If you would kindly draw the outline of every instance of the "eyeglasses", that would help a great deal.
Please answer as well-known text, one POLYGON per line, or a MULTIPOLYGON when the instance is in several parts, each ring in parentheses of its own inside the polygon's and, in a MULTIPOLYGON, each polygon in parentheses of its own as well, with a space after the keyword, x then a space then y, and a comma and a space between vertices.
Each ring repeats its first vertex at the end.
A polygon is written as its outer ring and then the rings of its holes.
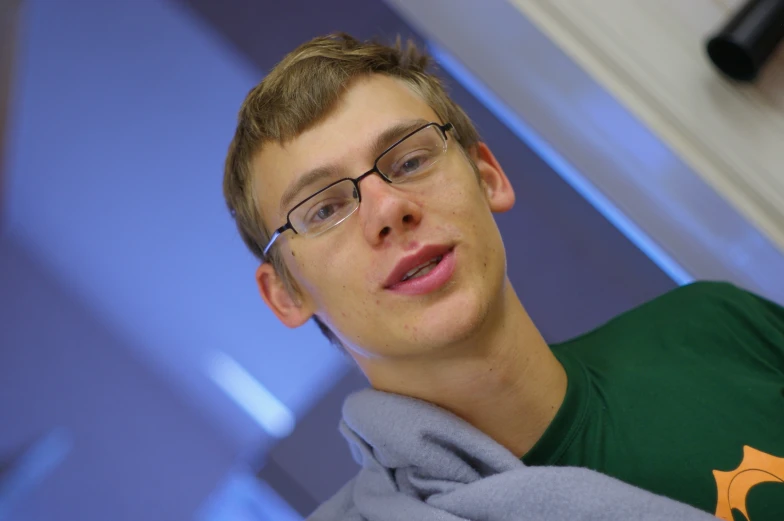
POLYGON ((373 168, 356 178, 347 178, 336 181, 302 201, 289 211, 286 224, 275 231, 263 252, 264 257, 281 234, 288 230, 301 235, 316 236, 340 224, 357 210, 361 201, 359 182, 376 172, 386 182, 392 184, 400 184, 423 178, 432 172, 432 168, 447 152, 447 132, 454 128, 451 124, 429 123, 410 133, 385 150, 375 161, 373 168))

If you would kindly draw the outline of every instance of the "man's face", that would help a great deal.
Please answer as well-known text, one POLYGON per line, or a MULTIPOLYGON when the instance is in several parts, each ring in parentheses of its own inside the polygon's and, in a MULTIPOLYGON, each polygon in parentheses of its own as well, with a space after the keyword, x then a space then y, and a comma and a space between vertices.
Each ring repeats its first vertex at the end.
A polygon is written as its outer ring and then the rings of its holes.
MULTIPOLYGON (((302 294, 293 307, 272 288, 275 275, 267 264, 256 273, 262 297, 287 325, 298 325, 315 313, 333 330, 355 356, 382 358, 433 354, 473 335, 502 299, 506 273, 504 246, 491 212, 509 210, 515 197, 506 177, 484 144, 473 155, 482 182, 449 131, 447 151, 424 178, 404 184, 388 184, 375 173, 360 182, 361 204, 354 214, 337 226, 315 237, 287 232, 275 243, 302 294), (431 272, 400 283, 400 268, 425 255, 441 259, 431 272)), ((358 176, 371 168, 378 154, 372 145, 385 130, 400 124, 419 120, 442 123, 432 109, 404 83, 385 76, 375 75, 353 82, 329 117, 285 145, 267 144, 253 163, 261 214, 269 230, 285 225, 287 212, 300 201, 337 179, 358 176), (335 174, 301 190, 291 204, 280 208, 283 193, 306 172, 328 166, 335 174)))

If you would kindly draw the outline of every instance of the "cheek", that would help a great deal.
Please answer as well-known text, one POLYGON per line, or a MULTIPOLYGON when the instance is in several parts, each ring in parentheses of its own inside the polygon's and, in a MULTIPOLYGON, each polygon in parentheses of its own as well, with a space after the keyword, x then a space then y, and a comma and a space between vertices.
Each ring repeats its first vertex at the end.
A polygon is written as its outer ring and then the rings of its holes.
POLYGON ((449 210, 454 223, 458 223, 461 234, 465 234, 468 245, 474 251, 473 258, 476 263, 475 268, 481 275, 481 279, 488 282, 494 281, 501 275, 505 276, 506 271, 504 247, 497 224, 489 207, 482 188, 473 177, 471 179, 450 191, 449 210))
POLYGON ((439 197, 442 202, 444 208, 448 213, 450 222, 458 225, 461 229, 473 234, 484 233, 488 225, 494 225, 494 221, 480 188, 473 178, 466 182, 443 191, 439 197))
POLYGON ((293 244, 284 252, 286 264, 299 291, 318 308, 323 288, 319 281, 323 279, 322 271, 324 267, 311 260, 315 257, 309 252, 307 247, 299 244, 293 244))
POLYGON ((331 237, 326 240, 308 245, 308 251, 293 250, 292 255, 297 261, 298 280, 313 302, 316 312, 331 325, 341 328, 344 323, 360 320, 369 316, 374 302, 365 282, 366 268, 357 261, 361 257, 340 237, 331 237))
POLYGON ((367 344, 376 345, 379 335, 379 323, 389 310, 384 308, 383 295, 372 292, 366 276, 371 269, 369 255, 361 255, 362 248, 341 243, 342 248, 336 248, 330 255, 330 260, 324 264, 320 265, 318 271, 310 273, 317 312, 324 322, 344 340, 350 344, 359 345, 367 344))

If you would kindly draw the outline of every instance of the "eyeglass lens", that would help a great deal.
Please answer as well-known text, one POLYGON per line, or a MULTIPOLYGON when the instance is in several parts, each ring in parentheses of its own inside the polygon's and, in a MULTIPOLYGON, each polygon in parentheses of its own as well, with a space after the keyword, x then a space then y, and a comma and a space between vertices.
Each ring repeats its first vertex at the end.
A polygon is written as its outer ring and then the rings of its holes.
MULTIPOLYGON (((378 170, 387 181, 397 184, 420 179, 432 171, 432 167, 443 155, 446 149, 446 142, 439 128, 433 125, 424 128, 399 143, 380 157, 377 163, 378 170)), ((350 179, 345 179, 324 189, 307 199, 293 210, 289 217, 292 225, 298 233, 317 234, 339 224, 353 213, 359 205, 359 194, 354 182, 350 179)))

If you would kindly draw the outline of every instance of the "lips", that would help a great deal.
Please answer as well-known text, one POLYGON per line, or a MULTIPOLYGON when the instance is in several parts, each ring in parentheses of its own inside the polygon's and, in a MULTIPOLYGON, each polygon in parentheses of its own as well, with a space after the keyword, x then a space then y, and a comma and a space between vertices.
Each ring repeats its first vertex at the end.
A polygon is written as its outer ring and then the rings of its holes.
POLYGON ((383 283, 385 290, 406 280, 409 280, 422 270, 434 263, 441 258, 451 250, 451 246, 447 245, 430 245, 424 247, 412 254, 401 259, 397 264, 383 283))

